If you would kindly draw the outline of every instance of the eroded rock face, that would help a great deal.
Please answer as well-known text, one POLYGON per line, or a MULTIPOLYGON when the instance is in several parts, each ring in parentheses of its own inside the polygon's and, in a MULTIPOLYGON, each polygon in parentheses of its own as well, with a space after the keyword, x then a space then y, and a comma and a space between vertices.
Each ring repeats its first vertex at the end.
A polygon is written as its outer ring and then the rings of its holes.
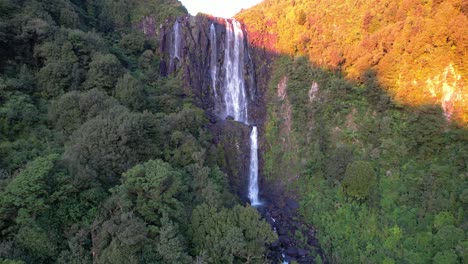
MULTIPOLYGON (((160 72, 164 75, 175 74, 182 74, 185 84, 190 86, 199 106, 222 117, 225 107, 223 99, 226 67, 225 63, 226 39, 226 24, 233 21, 224 19, 209 17, 200 15, 195 17, 189 16, 178 17, 176 21, 168 21, 161 27, 160 34, 160 51, 163 58, 160 69, 165 69, 165 72, 160 72)), ((248 102, 249 124, 253 124, 261 123, 257 113, 262 106, 260 103, 261 99, 258 93, 256 82, 256 76, 254 63, 250 54, 247 38, 245 37, 240 52, 243 57, 243 73, 245 90, 247 94, 248 102)))
POLYGON ((217 18, 200 15, 195 17, 189 16, 183 16, 162 25, 159 31, 161 60, 160 69, 162 75, 175 75, 180 77, 186 86, 190 88, 196 104, 205 110, 210 121, 210 129, 215 139, 216 143, 221 144, 225 153, 223 169, 229 176, 232 189, 244 200, 247 196, 247 190, 249 174, 249 134, 253 126, 262 126, 264 109, 263 99, 257 88, 255 68, 244 27, 234 20, 217 18), (232 75, 238 72, 235 81, 240 81, 239 86, 244 87, 247 117, 241 118, 229 116, 231 111, 227 112, 227 101, 225 97, 228 82, 232 86, 232 75), (235 122, 233 119, 243 122, 235 122), (225 28, 230 27, 230 31, 225 28), (231 61, 233 57, 237 58, 231 61))
POLYGON ((249 167, 249 161, 250 157, 249 152, 249 138, 251 129, 248 125, 232 120, 221 120, 209 126, 214 138, 215 144, 219 147, 224 150, 224 159, 225 163, 223 167, 224 171, 229 175, 229 182, 232 190, 240 196, 243 200, 247 201, 247 192, 249 167))
POLYGON ((150 37, 151 38, 156 36, 157 31, 155 18, 152 16, 146 16, 138 23, 134 26, 140 31, 143 32, 146 37, 150 37))
MULTIPOLYGON (((318 245, 313 227, 303 224, 297 211, 298 204, 286 196, 284 186, 264 181, 262 173, 264 164, 262 156, 264 143, 264 123, 266 112, 264 96, 270 76, 271 64, 274 55, 263 48, 249 46, 249 41, 244 31, 243 47, 236 53, 244 63, 241 67, 243 71, 243 85, 245 89, 248 108, 248 118, 241 118, 242 123, 235 121, 236 117, 230 116, 225 111, 224 97, 226 84, 226 57, 227 45, 228 40, 226 26, 235 22, 204 16, 183 16, 174 21, 167 21, 160 29, 160 51, 162 55, 160 70, 163 75, 176 75, 181 77, 186 86, 191 88, 196 104, 204 109, 210 121, 209 128, 213 136, 214 143, 224 152, 222 168, 228 175, 231 188, 242 200, 247 201, 250 158, 250 144, 249 139, 252 126, 257 126, 259 131, 259 161, 260 197, 263 205, 258 208, 264 217, 278 233, 279 239, 270 246, 269 259, 274 263, 279 263, 285 260, 291 261, 295 260, 300 263, 314 263, 314 254, 318 254, 324 258, 323 254, 318 245), (302 233, 301 239, 297 238, 296 233, 302 233)), ((279 91, 279 96, 287 101, 286 80, 284 80, 284 91, 279 91)))

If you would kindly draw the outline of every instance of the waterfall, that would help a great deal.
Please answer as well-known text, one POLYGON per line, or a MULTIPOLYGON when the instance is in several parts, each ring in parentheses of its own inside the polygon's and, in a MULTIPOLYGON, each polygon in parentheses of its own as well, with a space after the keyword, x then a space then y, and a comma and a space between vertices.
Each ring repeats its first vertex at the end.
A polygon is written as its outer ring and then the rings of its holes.
POLYGON ((242 29, 240 23, 235 20, 231 20, 226 19, 225 59, 224 61, 225 75, 224 95, 225 109, 225 117, 231 116, 237 121, 248 124, 248 112, 247 110, 248 106, 245 88, 244 71, 244 38, 242 29))
POLYGON ((249 183, 248 196, 251 202, 251 206, 261 205, 258 197, 259 188, 258 190, 258 141, 257 143, 258 136, 257 127, 253 126, 250 136, 250 158, 249 179, 249 183))
POLYGON ((176 58, 180 60, 180 26, 178 21, 177 20, 174 24, 173 28, 174 34, 174 51, 173 58, 176 58))
MULTIPOLYGON (((246 49, 244 42, 244 33, 240 23, 234 19, 226 19, 225 24, 226 28, 224 70, 225 69, 223 96, 225 107, 224 118, 231 116, 236 121, 249 125, 248 110, 248 99, 245 85, 244 70, 244 53, 246 49)), ((258 195, 259 191, 258 182, 258 136, 257 127, 253 125, 250 137, 250 155, 249 176, 248 197, 253 207, 261 204, 258 195)), ((216 37, 213 24, 210 32, 210 36, 216 37)), ((215 73, 212 66, 211 71, 212 76, 217 74, 215 73)), ((216 81, 216 77, 212 77, 213 84, 216 81)), ((213 53, 211 59, 213 60, 213 53)))
POLYGON ((210 27, 210 34, 211 52, 210 65, 210 69, 212 81, 212 85, 213 93, 215 97, 215 101, 218 97, 216 89, 217 71, 217 45, 216 32, 214 24, 212 23, 210 27))

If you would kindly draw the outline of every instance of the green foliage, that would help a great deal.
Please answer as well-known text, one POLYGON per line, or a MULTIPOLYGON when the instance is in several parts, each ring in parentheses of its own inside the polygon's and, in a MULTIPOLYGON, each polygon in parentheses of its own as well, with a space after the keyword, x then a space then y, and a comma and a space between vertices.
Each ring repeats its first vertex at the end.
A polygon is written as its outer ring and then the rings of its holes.
POLYGON ((301 59, 281 56, 275 61, 267 95, 268 111, 265 127, 265 171, 267 180, 275 182, 286 182, 293 193, 301 192, 301 210, 307 222, 317 227, 319 240, 331 263, 426 263, 437 262, 458 263, 466 261, 466 216, 466 186, 462 183, 466 181, 466 129, 453 126, 446 121, 439 108, 427 106, 415 108, 407 108, 389 100, 389 96, 381 87, 374 73, 370 71, 363 76, 363 83, 350 83, 337 73, 310 66, 301 59), (285 83, 286 96, 281 97, 280 84, 285 83), (311 87, 315 81, 317 88, 313 95, 311 87), (288 109, 292 109, 292 115, 288 115, 288 109))
POLYGON ((31 218, 45 211, 48 207, 47 201, 48 197, 48 187, 47 183, 49 179, 55 162, 59 157, 56 155, 52 155, 44 158, 38 158, 28 164, 26 168, 15 177, 11 181, 2 192, 0 198, 0 209, 1 215, 0 229, 2 230, 6 228, 9 221, 13 221, 16 223, 25 223, 31 218))
POLYGON ((120 174, 130 167, 154 157, 160 153, 158 145, 162 143, 161 135, 158 129, 162 121, 153 115, 148 113, 130 113, 127 109, 117 106, 110 109, 108 113, 96 116, 85 123, 73 133, 70 139, 70 145, 66 148, 65 157, 74 173, 81 180, 87 179, 92 181, 97 180, 102 183, 109 186, 113 185, 118 182, 120 174))
POLYGON ((40 227, 36 225, 27 225, 19 230, 15 238, 17 245, 23 248, 32 255, 45 259, 54 255, 57 254, 57 245, 53 242, 57 242, 56 241, 49 239, 49 234, 44 230, 40 227))
POLYGON ((163 217, 168 217, 181 220, 182 215, 179 214, 183 211, 183 204, 180 200, 180 196, 186 191, 186 187, 181 183, 185 181, 183 171, 173 169, 171 165, 161 160, 151 160, 136 166, 123 174, 122 181, 121 190, 135 206, 134 207, 135 211, 147 222, 152 223, 157 223, 163 217))
POLYGON ((89 68, 87 78, 85 85, 88 89, 97 88, 106 90, 107 92, 114 93, 114 87, 119 77, 122 75, 123 71, 122 66, 116 56, 112 54, 96 54, 89 65, 89 68))
POLYGON ((259 263, 263 262, 264 245, 272 242, 276 239, 276 235, 271 231, 271 227, 265 222, 260 220, 260 216, 254 208, 250 207, 243 207, 238 205, 231 209, 225 209, 219 210, 206 204, 202 204, 195 209, 192 216, 191 230, 192 230, 196 253, 209 263, 234 263, 238 262, 259 263))
POLYGON ((115 96, 121 104, 126 106, 130 109, 135 110, 143 110, 146 106, 145 102, 146 98, 145 90, 142 83, 131 75, 127 73, 119 79, 116 85, 115 90, 115 96))
POLYGON ((71 85, 71 77, 72 65, 71 65, 64 61, 58 61, 49 63, 44 67, 40 71, 38 75, 38 79, 39 86, 44 97, 49 98, 53 98, 58 96, 64 93, 71 85))
POLYGON ((359 200, 366 199, 375 186, 377 179, 374 171, 370 163, 363 161, 355 161, 347 166, 344 180, 343 181, 343 186, 346 193, 351 196, 359 200))
POLYGON ((186 88, 178 78, 159 76, 158 65, 159 59, 154 42, 134 30, 135 20, 147 15, 152 15, 158 25, 174 15, 182 15, 187 11, 175 0, 149 1, 120 0, 116 1, 101 0, 83 1, 56 0, 40 1, 36 0, 16 1, 5 0, 0 3, 0 263, 185 263, 191 263, 193 248, 188 242, 191 238, 187 231, 193 207, 203 202, 221 207, 235 202, 227 188, 224 175, 213 161, 213 147, 205 127, 206 121, 203 111, 194 106, 186 88))
POLYGON ((9 97, 7 101, 0 107, 0 137, 12 138, 31 129, 35 125, 39 118, 39 111, 32 101, 30 97, 24 94, 19 93, 9 97))
POLYGON ((143 33, 139 32, 132 32, 129 34, 124 35, 120 41, 120 45, 124 48, 127 53, 132 54, 139 54, 144 50, 145 40, 143 33))

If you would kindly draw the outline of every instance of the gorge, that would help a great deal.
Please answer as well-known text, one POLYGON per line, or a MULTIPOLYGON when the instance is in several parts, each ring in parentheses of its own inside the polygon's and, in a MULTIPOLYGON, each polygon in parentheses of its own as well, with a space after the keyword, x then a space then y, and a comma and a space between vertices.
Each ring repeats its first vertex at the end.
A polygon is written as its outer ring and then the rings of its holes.
POLYGON ((421 1, 365 0, 360 1, 266 0, 227 19, 201 14, 192 17, 179 0, 20 0, 1 0, 0 9, 0 263, 17 264, 42 263, 182 263, 371 263, 460 264, 468 261, 468 109, 466 84, 468 53, 468 4, 462 0, 421 1))
POLYGON ((263 130, 265 108, 263 95, 267 84, 257 82, 255 63, 251 52, 259 52, 249 46, 247 34, 242 24, 234 19, 213 18, 200 15, 195 17, 187 16, 177 18, 174 22, 168 22, 161 28, 161 53, 166 56, 162 63, 169 61, 168 65, 161 65, 161 69, 170 69, 166 74, 181 74, 182 78, 192 90, 200 104, 210 118, 213 133, 223 146, 227 163, 240 169, 234 171, 228 167, 223 168, 229 175, 231 188, 242 200, 246 200, 260 211, 265 219, 279 235, 279 240, 272 244, 269 256, 272 261, 281 261, 286 264, 293 260, 303 263, 312 263, 316 254, 325 259, 318 244, 313 226, 303 224, 296 211, 298 206, 293 199, 269 187, 269 194, 260 200, 259 195, 263 193, 259 183, 267 184, 259 178, 262 162, 259 158, 259 139, 263 136, 258 132, 263 130), (232 141, 226 142, 226 138, 235 130, 244 131, 235 135, 232 141), (295 236, 299 233, 307 240, 302 242, 295 236))

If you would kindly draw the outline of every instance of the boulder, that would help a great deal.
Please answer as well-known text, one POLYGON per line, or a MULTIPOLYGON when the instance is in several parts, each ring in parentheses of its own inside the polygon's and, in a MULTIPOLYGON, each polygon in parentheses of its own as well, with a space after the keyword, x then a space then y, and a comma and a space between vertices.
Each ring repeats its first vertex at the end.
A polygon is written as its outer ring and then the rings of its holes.
POLYGON ((288 249, 287 247, 286 254, 286 255, 294 257, 298 257, 299 256, 298 249, 294 247, 289 247, 288 249))

